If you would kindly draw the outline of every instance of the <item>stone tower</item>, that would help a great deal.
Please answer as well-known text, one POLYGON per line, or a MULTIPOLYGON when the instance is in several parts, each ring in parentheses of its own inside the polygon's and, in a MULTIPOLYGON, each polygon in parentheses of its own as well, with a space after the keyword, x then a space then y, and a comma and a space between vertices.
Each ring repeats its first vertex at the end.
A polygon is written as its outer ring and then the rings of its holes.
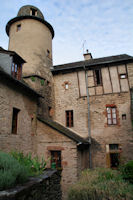
POLYGON ((54 31, 51 25, 45 20, 43 15, 39 9, 35 7, 30 5, 25 6, 21 7, 16 17, 12 19, 7 23, 6 28, 7 35, 9 36, 9 49, 18 53, 26 62, 23 66, 23 78, 29 85, 31 87, 44 96, 44 99, 40 101, 40 106, 39 113, 46 117, 48 116, 52 117, 53 112, 54 108, 54 99, 53 78, 50 70, 52 67, 52 40, 54 36, 54 31))

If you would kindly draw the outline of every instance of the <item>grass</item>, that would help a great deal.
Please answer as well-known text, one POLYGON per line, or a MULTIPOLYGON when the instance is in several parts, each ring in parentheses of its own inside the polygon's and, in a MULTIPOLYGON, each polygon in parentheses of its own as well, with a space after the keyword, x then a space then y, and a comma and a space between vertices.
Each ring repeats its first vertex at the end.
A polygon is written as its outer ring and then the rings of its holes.
POLYGON ((71 187, 68 193, 68 200, 133 200, 133 185, 130 184, 124 181, 120 172, 115 170, 108 169, 102 168, 96 168, 98 169, 90 170, 89 169, 82 172, 80 179, 77 183, 72 186, 71 187))

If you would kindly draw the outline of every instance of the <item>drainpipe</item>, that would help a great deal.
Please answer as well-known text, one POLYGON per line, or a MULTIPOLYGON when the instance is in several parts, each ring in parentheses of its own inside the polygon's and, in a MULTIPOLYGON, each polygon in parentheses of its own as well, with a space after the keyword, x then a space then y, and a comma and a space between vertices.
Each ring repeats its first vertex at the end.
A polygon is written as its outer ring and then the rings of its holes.
POLYGON ((88 82, 88 75, 84 64, 85 77, 86 87, 87 98, 88 112, 88 134, 90 143, 89 150, 89 168, 92 168, 92 164, 91 151, 91 130, 90 115, 90 108, 89 97, 88 82))

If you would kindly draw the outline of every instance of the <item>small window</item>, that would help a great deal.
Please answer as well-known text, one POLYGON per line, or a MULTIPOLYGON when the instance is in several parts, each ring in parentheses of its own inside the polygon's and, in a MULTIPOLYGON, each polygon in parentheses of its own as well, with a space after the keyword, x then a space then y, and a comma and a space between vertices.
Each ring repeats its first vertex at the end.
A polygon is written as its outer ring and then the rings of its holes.
POLYGON ((57 169, 61 168, 61 151, 51 151, 51 168, 56 168, 57 169))
POLYGON ((108 107, 106 108, 107 112, 107 124, 110 125, 116 125, 117 124, 117 120, 116 107, 108 107))
POLYGON ((50 52, 47 48, 47 57, 50 57, 50 52))
POLYGON ((122 114, 122 120, 126 120, 126 114, 122 114))
POLYGON ((48 115, 49 113, 49 117, 52 117, 53 113, 53 111, 52 107, 48 107, 48 113, 49 111, 48 115))
POLYGON ((50 86, 50 83, 47 79, 46 84, 48 86, 50 86))
POLYGON ((95 84, 96 86, 101 85, 102 85, 101 71, 102 70, 98 69, 94 71, 95 80, 95 84))
POLYGON ((127 75, 125 74, 120 74, 120 79, 126 79, 127 77, 127 75))
POLYGON ((67 91, 69 87, 68 83, 65 83, 65 88, 67 91))
POLYGON ((22 65, 21 64, 17 64, 13 62, 12 65, 11 69, 11 73, 13 77, 19 80, 21 80, 22 72, 22 65))
POLYGON ((35 16, 37 16, 37 10, 32 8, 31 7, 30 15, 35 16))
POLYGON ((17 134, 17 126, 18 118, 18 114, 20 110, 16 108, 13 108, 12 121, 12 134, 17 134))
POLYGON ((17 27, 17 31, 20 31, 21 29, 21 24, 18 24, 17 27))
POLYGON ((73 110, 68 110, 70 111, 66 111, 66 126, 69 127, 73 127, 73 110))

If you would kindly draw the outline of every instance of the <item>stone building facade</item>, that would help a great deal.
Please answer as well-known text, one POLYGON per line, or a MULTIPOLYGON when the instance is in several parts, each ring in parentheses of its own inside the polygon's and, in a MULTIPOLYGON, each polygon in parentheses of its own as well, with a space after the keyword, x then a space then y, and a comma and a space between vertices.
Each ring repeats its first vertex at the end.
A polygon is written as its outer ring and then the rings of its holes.
POLYGON ((39 9, 33 6, 28 5, 20 8, 18 15, 7 23, 6 30, 9 37, 9 51, 0 48, 0 81, 0 116, 0 149, 6 151, 17 149, 25 153, 30 152, 40 157, 44 156, 48 163, 48 167, 56 167, 62 170, 62 186, 63 196, 65 199, 69 186, 77 180, 80 173, 84 168, 92 167, 108 167, 117 168, 121 160, 127 161, 133 159, 133 137, 131 108, 133 100, 131 93, 133 85, 133 57, 125 54, 96 59, 93 59, 91 54, 86 52, 84 61, 55 66, 52 63, 52 39, 54 36, 54 31, 51 25, 44 19, 43 15, 39 9))
POLYGON ((23 151, 26 153, 32 152, 34 149, 34 137, 35 133, 34 124, 36 120, 37 106, 37 102, 40 95, 38 94, 26 85, 23 83, 17 80, 8 74, 3 71, 1 67, 0 69, 0 122, 0 149, 4 151, 11 151, 16 150, 23 151))
POLYGON ((132 129, 131 106, 131 99, 130 90, 132 86, 132 72, 133 66, 132 61, 132 57, 127 55, 120 55, 97 59, 88 58, 89 60, 62 65, 55 66, 53 70, 55 90, 55 118, 66 127, 66 111, 73 111, 73 127, 70 128, 84 138, 91 137, 91 142, 90 149, 91 155, 90 159, 91 167, 116 167, 114 162, 120 162, 121 159, 126 161, 132 159, 133 145, 133 133, 132 129), (88 133, 88 124, 90 128, 88 133), (119 159, 116 157, 119 156, 119 159))

